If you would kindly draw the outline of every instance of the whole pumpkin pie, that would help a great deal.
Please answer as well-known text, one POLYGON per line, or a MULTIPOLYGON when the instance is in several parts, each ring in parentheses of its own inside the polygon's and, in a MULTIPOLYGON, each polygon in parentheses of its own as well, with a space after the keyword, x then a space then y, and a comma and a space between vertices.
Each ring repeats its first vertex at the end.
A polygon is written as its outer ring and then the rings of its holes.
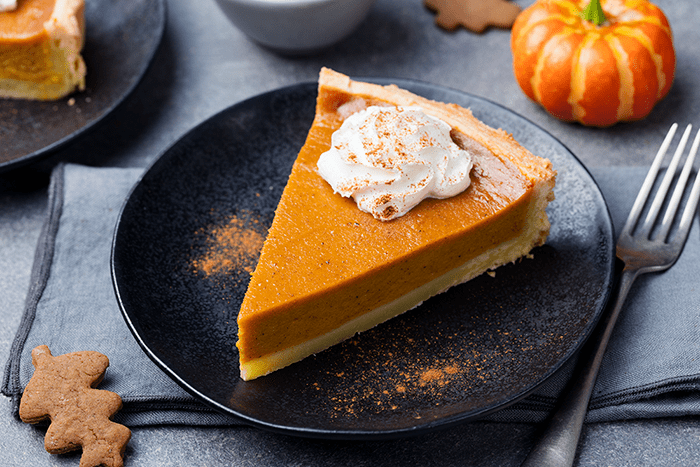
POLYGON ((18 0, 16 9, 0 12, 0 97, 19 98, 39 100, 57 100, 77 89, 84 90, 86 67, 80 53, 84 42, 84 0, 18 0))
POLYGON ((490 128, 473 116, 470 111, 456 105, 432 101, 393 86, 382 86, 354 80, 325 68, 320 74, 315 118, 286 185, 238 315, 238 343, 241 377, 248 381, 298 361, 419 305, 426 299, 499 266, 517 260, 545 242, 550 226, 545 209, 554 196, 555 173, 548 160, 534 156, 504 131, 490 128), (468 189, 447 199, 425 199, 400 217, 385 221, 359 209, 354 200, 338 194, 320 174, 317 166, 320 156, 331 148, 333 135, 350 115, 373 106, 415 108, 448 124, 451 140, 473 157, 468 189))

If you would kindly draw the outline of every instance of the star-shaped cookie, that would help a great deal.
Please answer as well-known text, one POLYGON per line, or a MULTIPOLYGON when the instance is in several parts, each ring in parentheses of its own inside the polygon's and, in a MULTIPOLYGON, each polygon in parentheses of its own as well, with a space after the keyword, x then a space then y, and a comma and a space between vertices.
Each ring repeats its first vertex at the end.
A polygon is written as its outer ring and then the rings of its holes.
POLYGON ((480 33, 490 26, 502 28, 510 28, 521 10, 518 5, 506 0, 425 0, 426 7, 436 12, 435 22, 441 27, 447 30, 454 30, 460 25, 474 32, 480 33))
POLYGON ((132 433, 128 428, 109 420, 122 406, 121 396, 109 391, 93 389, 102 380, 109 362, 106 356, 95 351, 75 352, 54 357, 47 346, 43 345, 32 350, 32 362, 36 370, 22 394, 19 411, 20 418, 27 423, 36 423, 48 419, 51 423, 45 435, 45 447, 48 452, 58 454, 83 448, 79 467, 93 467, 97 466, 118 467, 123 466, 123 453, 132 433))

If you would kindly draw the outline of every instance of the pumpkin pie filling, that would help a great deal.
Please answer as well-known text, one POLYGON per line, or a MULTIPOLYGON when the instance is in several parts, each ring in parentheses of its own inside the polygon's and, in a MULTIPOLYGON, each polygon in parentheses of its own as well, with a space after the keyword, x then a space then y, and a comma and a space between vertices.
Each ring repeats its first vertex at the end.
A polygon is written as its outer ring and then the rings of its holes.
POLYGON ((46 100, 57 99, 79 89, 85 89, 85 65, 80 54, 83 44, 84 29, 83 10, 83 0, 19 0, 17 9, 0 13, 0 97, 4 97, 46 100))
POLYGON ((324 349, 416 306, 428 298, 484 272, 521 257, 545 240, 550 226, 543 209, 551 199, 554 176, 548 162, 531 155, 500 130, 489 129, 481 141, 473 136, 487 128, 466 110, 455 106, 432 102, 396 88, 354 82, 340 74, 324 69, 321 74, 315 119, 282 196, 238 317, 241 377, 251 379, 263 375, 324 349), (384 223, 358 209, 353 200, 339 196, 318 173, 316 165, 320 155, 329 149, 331 136, 347 115, 370 105, 416 105, 450 123, 452 140, 473 154, 470 186, 457 196, 445 199, 426 199, 403 216, 384 223), (511 146, 525 154, 525 167, 500 153, 511 146), (493 138, 506 141, 503 148, 491 143, 493 138))

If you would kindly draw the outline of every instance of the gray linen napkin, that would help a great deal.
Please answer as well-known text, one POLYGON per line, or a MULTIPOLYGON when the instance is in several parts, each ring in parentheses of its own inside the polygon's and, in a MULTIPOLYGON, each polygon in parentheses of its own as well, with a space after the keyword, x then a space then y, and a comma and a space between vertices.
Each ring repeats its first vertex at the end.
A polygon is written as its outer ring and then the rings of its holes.
MULTIPOLYGON (((24 314, 8 359, 1 392, 15 400, 17 408, 21 393, 33 372, 30 353, 35 346, 45 343, 56 355, 79 350, 96 350, 108 355, 111 363, 101 387, 121 394, 125 406, 115 419, 129 426, 161 424, 230 425, 239 423, 235 418, 213 411, 193 398, 165 375, 141 350, 129 331, 120 314, 111 283, 109 264, 111 241, 118 212, 128 192, 141 174, 143 169, 93 168, 75 165, 57 167, 52 177, 47 220, 39 242, 24 314)), ((641 277, 634 286, 613 337, 594 391, 588 422, 689 415, 700 415, 700 304, 697 277, 700 273, 700 228, 697 215, 689 243, 677 264, 668 272, 641 277)), ((646 171, 642 168, 602 168, 592 171, 608 202, 615 226, 619 229, 626 217, 646 171)), ((568 364, 532 394, 517 404, 489 416, 488 421, 535 422, 545 419, 572 370, 572 365, 568 364)))
POLYGON ((60 165, 53 172, 49 191, 48 216, 39 240, 24 314, 11 349, 2 388, 3 393, 15 400, 16 412, 22 392, 34 370, 31 364, 31 349, 45 343, 55 355, 84 350, 95 350, 108 356, 111 363, 99 388, 115 392, 122 397, 125 406, 115 417, 115 421, 131 426, 167 423, 195 425, 231 424, 234 420, 197 402, 166 375, 145 355, 128 329, 118 308, 109 270, 111 242, 120 209, 129 191, 144 170, 138 169, 102 168, 97 169, 76 165, 60 165))

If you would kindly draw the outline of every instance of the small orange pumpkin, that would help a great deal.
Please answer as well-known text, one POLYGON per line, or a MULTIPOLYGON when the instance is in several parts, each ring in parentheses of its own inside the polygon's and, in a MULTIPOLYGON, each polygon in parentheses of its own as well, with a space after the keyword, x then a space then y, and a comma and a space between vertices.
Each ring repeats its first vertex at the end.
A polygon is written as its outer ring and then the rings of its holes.
POLYGON ((592 126, 608 126, 620 121, 634 121, 647 116, 657 102, 669 93, 674 77, 676 58, 670 26, 663 12, 655 5, 646 0, 595 0, 585 8, 589 0, 539 0, 519 14, 512 28, 511 43, 515 76, 524 93, 554 116, 564 121, 575 121, 592 126), (603 13, 600 25, 591 20, 603 13))

